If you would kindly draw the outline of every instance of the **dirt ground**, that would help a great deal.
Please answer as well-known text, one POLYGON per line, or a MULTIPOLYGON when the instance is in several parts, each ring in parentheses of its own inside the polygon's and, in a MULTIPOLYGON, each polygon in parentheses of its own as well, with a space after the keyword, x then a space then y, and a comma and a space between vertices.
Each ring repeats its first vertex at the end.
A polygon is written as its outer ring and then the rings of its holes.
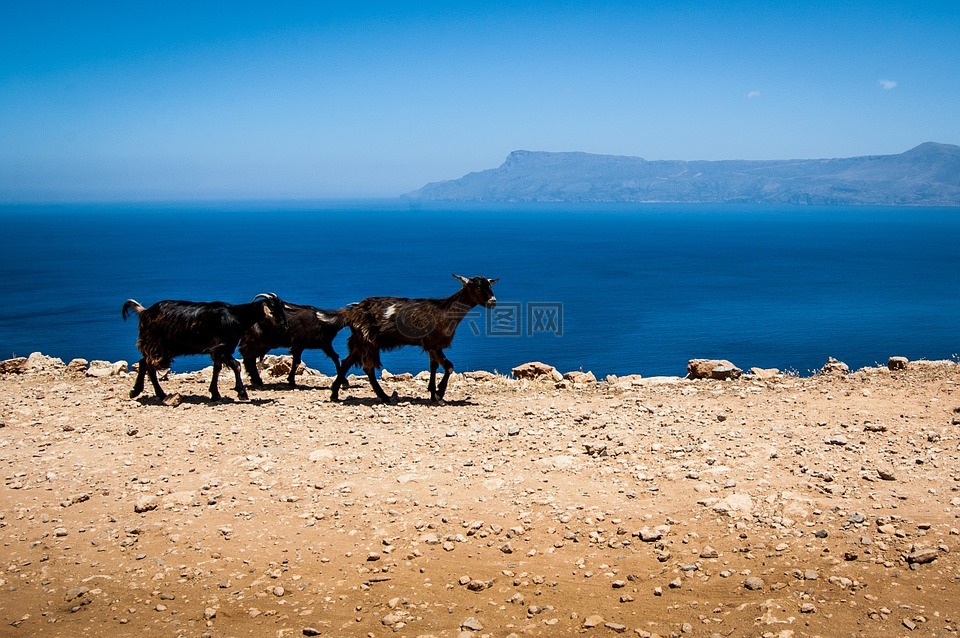
POLYGON ((278 376, 240 402, 224 376, 221 403, 207 402, 208 372, 170 375, 164 386, 183 400, 176 406, 163 405, 151 395, 130 400, 131 374, 93 376, 49 362, 0 377, 0 542, 0 636, 615 636, 955 636, 960 626, 960 368, 955 362, 911 362, 906 369, 718 381, 630 377, 589 382, 522 381, 481 373, 456 375, 443 406, 429 405, 424 379, 387 378, 384 387, 401 395, 399 405, 378 405, 365 381, 355 378, 342 403, 328 402, 330 378, 308 373, 293 390, 278 376))

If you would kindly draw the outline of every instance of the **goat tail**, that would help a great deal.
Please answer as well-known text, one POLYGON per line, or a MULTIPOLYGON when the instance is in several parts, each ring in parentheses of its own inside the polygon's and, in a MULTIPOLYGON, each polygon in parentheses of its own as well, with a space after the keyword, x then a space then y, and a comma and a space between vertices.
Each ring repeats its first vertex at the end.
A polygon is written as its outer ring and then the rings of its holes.
POLYGON ((327 314, 331 314, 331 322, 338 330, 342 329, 348 325, 349 325, 349 322, 345 312, 344 314, 343 308, 327 314))
POLYGON ((125 321, 131 311, 138 315, 145 309, 140 303, 133 299, 129 299, 123 304, 122 311, 122 316, 125 321))

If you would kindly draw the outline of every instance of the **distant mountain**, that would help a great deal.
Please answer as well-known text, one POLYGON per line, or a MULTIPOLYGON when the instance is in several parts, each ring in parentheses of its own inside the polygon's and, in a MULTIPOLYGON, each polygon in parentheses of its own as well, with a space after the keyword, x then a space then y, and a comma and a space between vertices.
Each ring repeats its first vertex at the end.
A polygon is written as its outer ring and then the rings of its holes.
POLYGON ((407 197, 427 201, 552 202, 660 202, 956 206, 960 205, 960 146, 927 142, 902 154, 830 159, 753 161, 743 160, 707 161, 649 161, 636 157, 572 153, 513 151, 500 167, 469 174, 459 179, 428 184, 407 197))

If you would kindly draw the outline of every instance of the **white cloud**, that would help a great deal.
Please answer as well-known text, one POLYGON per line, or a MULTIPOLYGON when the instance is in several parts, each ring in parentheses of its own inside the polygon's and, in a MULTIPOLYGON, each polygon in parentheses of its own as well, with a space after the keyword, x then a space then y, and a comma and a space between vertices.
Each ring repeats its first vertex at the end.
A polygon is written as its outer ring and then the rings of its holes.
POLYGON ((762 93, 758 90, 752 90, 745 96, 748 98, 752 98, 759 97, 762 93))
POLYGON ((881 87, 885 90, 892 90, 897 86, 897 82, 892 80, 886 79, 882 79, 878 81, 878 82, 881 87))

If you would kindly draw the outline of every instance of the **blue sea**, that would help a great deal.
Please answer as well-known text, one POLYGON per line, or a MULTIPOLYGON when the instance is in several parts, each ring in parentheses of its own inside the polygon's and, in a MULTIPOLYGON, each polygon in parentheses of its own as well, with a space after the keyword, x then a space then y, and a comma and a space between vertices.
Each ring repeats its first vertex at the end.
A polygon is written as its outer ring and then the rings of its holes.
MULTIPOLYGON (((500 304, 493 312, 478 308, 461 325, 448 355, 459 371, 482 369, 504 372, 525 361, 540 360, 560 368, 605 374, 682 375, 690 358, 727 358, 740 367, 774 367, 807 375, 833 356, 855 368, 883 363, 892 355, 931 359, 954 358, 960 348, 960 208, 780 207, 736 205, 411 205, 396 201, 0 206, 0 359, 39 351, 55 357, 137 361, 135 320, 122 321, 120 307, 128 297, 147 305, 162 299, 250 301, 257 293, 271 291, 290 301, 334 309, 367 296, 443 297, 459 289, 451 274, 500 278, 494 289, 500 304)), ((384 366, 392 372, 424 370, 428 359, 416 348, 384 353, 384 366)), ((174 371, 195 370, 210 364, 205 356, 188 356, 175 361, 174 371)), ((330 375, 334 369, 322 353, 307 351, 306 363, 330 375)), ((346 329, 335 345, 345 355, 346 329)))

